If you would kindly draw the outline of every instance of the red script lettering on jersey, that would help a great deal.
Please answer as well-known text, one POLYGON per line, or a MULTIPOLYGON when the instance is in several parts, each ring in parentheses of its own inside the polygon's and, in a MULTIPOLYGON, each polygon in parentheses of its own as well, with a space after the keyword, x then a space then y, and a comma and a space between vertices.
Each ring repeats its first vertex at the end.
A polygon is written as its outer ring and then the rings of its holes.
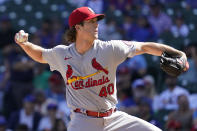
POLYGON ((67 60, 73 58, 71 57, 65 57, 64 60, 67 60))
POLYGON ((103 85, 109 82, 110 82, 109 78, 104 76, 102 76, 102 78, 97 80, 91 79, 93 78, 88 78, 88 80, 86 82, 82 80, 74 81, 76 82, 71 83, 71 87, 76 90, 81 89, 89 88, 97 86, 103 85))

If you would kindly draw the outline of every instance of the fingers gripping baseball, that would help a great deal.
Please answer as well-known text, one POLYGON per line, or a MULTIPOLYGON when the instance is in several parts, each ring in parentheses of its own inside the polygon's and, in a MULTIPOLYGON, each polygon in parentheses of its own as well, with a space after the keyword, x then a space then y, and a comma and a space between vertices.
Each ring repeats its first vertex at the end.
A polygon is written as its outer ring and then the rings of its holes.
POLYGON ((20 30, 17 34, 16 32, 15 38, 15 42, 18 44, 23 44, 28 41, 28 33, 26 33, 22 30, 20 30))

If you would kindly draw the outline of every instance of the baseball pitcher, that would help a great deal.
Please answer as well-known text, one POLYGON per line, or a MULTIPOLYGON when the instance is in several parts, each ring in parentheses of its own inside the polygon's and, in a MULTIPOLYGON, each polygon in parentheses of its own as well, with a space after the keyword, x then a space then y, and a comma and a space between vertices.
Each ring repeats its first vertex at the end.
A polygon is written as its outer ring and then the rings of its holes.
POLYGON ((63 45, 59 45, 51 49, 45 49, 28 41, 28 34, 23 31, 20 31, 16 34, 15 39, 16 43, 21 46, 28 55, 37 62, 44 63, 49 63, 51 71, 56 70, 60 72, 64 79, 66 86, 66 96, 68 105, 72 110, 71 121, 68 128, 68 131, 160 131, 162 130, 143 120, 127 114, 116 109, 117 100, 116 77, 116 72, 117 66, 121 63, 128 57, 132 58, 133 56, 143 54, 145 53, 157 56, 161 56, 162 52, 168 52, 176 55, 185 60, 187 60, 185 53, 182 52, 166 45, 150 42, 141 42, 117 40, 103 41, 98 39, 98 21, 104 18, 105 14, 95 14, 93 10, 87 7, 81 7, 74 10, 69 17, 69 29, 67 32, 67 40, 72 43, 68 46, 63 45))

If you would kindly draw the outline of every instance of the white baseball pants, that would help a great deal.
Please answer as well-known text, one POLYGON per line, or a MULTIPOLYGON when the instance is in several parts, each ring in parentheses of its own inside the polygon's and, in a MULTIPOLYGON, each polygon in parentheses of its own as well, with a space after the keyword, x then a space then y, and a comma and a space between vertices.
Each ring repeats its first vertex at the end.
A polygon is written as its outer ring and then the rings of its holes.
POLYGON ((71 116, 71 122, 70 122, 68 127, 68 131, 162 131, 159 128, 143 120, 133 116, 127 114, 127 113, 121 111, 117 111, 110 116, 101 118, 97 118, 84 115, 85 114, 77 113, 73 112, 71 116))

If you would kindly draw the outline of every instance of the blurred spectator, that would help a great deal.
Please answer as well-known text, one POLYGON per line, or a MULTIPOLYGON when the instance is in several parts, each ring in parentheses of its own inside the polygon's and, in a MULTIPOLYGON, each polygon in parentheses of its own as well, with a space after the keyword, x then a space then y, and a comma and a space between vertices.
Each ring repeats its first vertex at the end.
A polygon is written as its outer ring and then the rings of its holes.
POLYGON ((0 21, 0 49, 2 49, 7 46, 13 43, 14 43, 14 37, 16 32, 13 28, 11 22, 11 20, 7 17, 9 16, 1 16, 0 21))
POLYGON ((103 0, 87 0, 86 3, 86 5, 92 9, 94 9, 95 13, 99 13, 97 14, 102 13, 103 13, 103 7, 104 3, 103 0))
POLYGON ((58 118, 57 117, 58 105, 55 103, 48 103, 47 108, 47 115, 41 119, 40 123, 39 124, 38 131, 49 130, 51 130, 53 127, 55 123, 58 118))
POLYGON ((41 41, 41 46, 47 48, 53 48, 51 47, 55 46, 54 39, 53 40, 54 36, 53 38, 54 35, 52 31, 52 26, 53 28, 52 23, 52 21, 50 19, 46 19, 42 21, 41 27, 39 31, 37 33, 41 41))
POLYGON ((107 26, 105 18, 104 20, 98 22, 99 26, 98 31, 99 29, 99 35, 98 33, 99 37, 103 40, 106 39, 106 35, 105 37, 106 33, 107 26))
POLYGON ((124 18, 124 20, 122 24, 121 25, 122 28, 124 32, 124 36, 125 38, 123 39, 127 40, 131 40, 132 39, 131 34, 130 34, 132 29, 136 26, 134 20, 134 16, 132 15, 125 15, 124 18))
POLYGON ((32 59, 27 57, 27 55, 23 53, 21 49, 17 46, 6 56, 9 66, 10 74, 11 78, 9 79, 14 82, 23 82, 21 83, 28 82, 32 82, 33 76, 34 76, 33 71, 33 70, 35 63, 36 62, 32 61, 32 59))
POLYGON ((45 90, 49 88, 49 84, 48 80, 52 73, 47 69, 48 65, 44 64, 36 63, 35 68, 34 66, 34 71, 35 75, 33 81, 34 86, 35 88, 45 90))
POLYGON ((55 123, 51 131, 67 131, 67 129, 63 120, 61 119, 57 119, 55 122, 55 123))
POLYGON ((58 113, 60 114, 58 114, 65 123, 68 127, 68 125, 70 120, 71 110, 68 106, 66 101, 63 101, 59 103, 58 108, 59 112, 58 113))
POLYGON ((175 20, 175 24, 171 27, 171 31, 175 38, 176 37, 187 37, 189 33, 189 29, 188 26, 184 23, 184 19, 183 16, 176 16, 175 20))
POLYGON ((5 62, 8 64, 7 67, 7 71, 9 74, 8 88, 6 90, 4 98, 4 110, 7 116, 9 117, 9 114, 13 111, 20 109, 22 106, 22 99, 28 94, 32 93, 33 89, 33 85, 32 83, 34 75, 34 66, 35 62, 25 54, 18 46, 14 46, 10 52, 6 56, 5 62))
POLYGON ((153 99, 154 99, 154 98, 157 94, 157 93, 155 89, 155 81, 154 77, 148 74, 144 76, 143 79, 146 87, 147 93, 146 93, 148 98, 153 99))
POLYGON ((117 107, 121 109, 119 110, 124 110, 126 108, 133 106, 137 105, 136 104, 133 100, 131 96, 131 90, 130 92, 131 88, 130 89, 131 81, 131 76, 129 68, 124 64, 126 63, 122 63, 121 66, 120 64, 117 70, 117 88, 118 92, 117 90, 118 96, 118 103, 117 107))
POLYGON ((123 64, 120 64, 117 70, 117 84, 118 88, 123 89, 130 89, 131 81, 131 76, 130 71, 126 64, 125 63, 121 63, 123 64))
POLYGON ((131 27, 131 30, 129 32, 130 35, 129 35, 131 39, 132 40, 144 42, 145 41, 149 41, 153 40, 152 41, 156 39, 157 37, 156 33, 154 29, 150 23, 148 21, 146 17, 147 16, 140 15, 142 16, 138 16, 137 21, 136 27, 135 25, 132 29, 131 27))
POLYGON ((37 45, 41 45, 41 40, 39 36, 37 36, 39 35, 35 33, 35 34, 30 35, 30 40, 31 42, 36 44, 37 45))
POLYGON ((53 42, 54 46, 57 45, 62 44, 63 40, 63 38, 64 30, 66 29, 62 28, 63 26, 60 20, 58 19, 60 18, 53 18, 52 23, 52 30, 54 37, 54 44, 53 42))
POLYGON ((133 102, 133 104, 129 104, 132 103, 129 99, 127 103, 126 101, 130 96, 131 98, 130 91, 129 89, 123 89, 117 85, 118 89, 117 94, 118 98, 118 102, 117 107, 118 108, 121 110, 123 110, 120 108, 126 108, 130 106, 131 105, 135 105, 137 104, 133 102))
POLYGON ((50 88, 46 89, 46 97, 49 98, 56 100, 58 103, 62 101, 65 101, 65 85, 62 77, 60 77, 62 76, 56 73, 54 73, 49 77, 48 82, 49 80, 49 87, 50 88))
MULTIPOLYGON (((155 88, 154 87, 150 87, 150 84, 148 87, 148 80, 150 83, 150 78, 149 80, 148 76, 143 77, 145 78, 135 79, 137 80, 133 81, 132 86, 133 96, 136 103, 138 103, 141 99, 145 97, 145 98, 150 99, 151 103, 151 111, 152 109, 152 102, 154 99, 154 95, 152 99, 150 96, 151 96, 150 88, 155 88)), ((153 90, 155 89, 151 89, 153 90)))
POLYGON ((150 6, 149 6, 152 1, 153 0, 131 0, 135 2, 134 3, 137 9, 136 11, 137 11, 145 15, 148 15, 150 12, 150 6))
POLYGON ((156 89, 155 85, 155 81, 154 77, 148 74, 144 76, 143 79, 145 83, 146 89, 146 93, 148 98, 149 98, 153 101, 152 106, 154 112, 156 112, 158 110, 158 106, 156 105, 158 105, 160 101, 159 100, 159 95, 157 93, 155 87, 156 89))
POLYGON ((6 131, 7 127, 7 123, 8 124, 4 116, 0 116, 0 131, 6 131))
POLYGON ((187 56, 188 58, 189 66, 190 66, 188 71, 184 73, 180 76, 178 77, 179 81, 183 84, 181 85, 188 86, 186 85, 190 86, 192 85, 196 86, 197 82, 196 80, 197 76, 197 48, 195 44, 194 42, 194 44, 190 44, 190 45, 184 48, 187 56))
POLYGON ((178 98, 177 103, 178 101, 178 109, 177 111, 173 111, 173 112, 169 114, 168 120, 166 125, 168 130, 172 130, 173 129, 183 131, 187 131, 191 130, 192 126, 192 117, 193 111, 189 109, 189 104, 188 97, 185 95, 179 95, 178 98))
POLYGON ((150 6, 151 10, 151 14, 148 18, 150 23, 154 28, 155 29, 157 34, 159 35, 164 32, 170 30, 170 29, 172 25, 172 21, 170 17, 164 13, 161 9, 161 4, 157 2, 153 3, 150 6))
POLYGON ((139 112, 139 110, 137 106, 137 105, 139 102, 141 98, 146 97, 146 91, 145 84, 143 80, 144 79, 137 79, 132 83, 131 88, 132 96, 128 96, 120 101, 119 106, 120 106, 120 110, 121 110, 128 113, 128 114, 135 115, 139 112))
MULTIPOLYGON (((126 5, 124 10, 122 10, 122 12, 124 15, 125 16, 130 16, 135 14, 134 11, 134 6, 136 6, 132 3, 133 4, 128 4, 126 5)), ((124 22, 124 21, 123 20, 123 22, 124 22)))
POLYGON ((122 37, 121 33, 116 29, 118 29, 117 26, 118 28, 116 21, 110 20, 112 21, 108 21, 106 25, 105 32, 103 32, 103 34, 102 38, 105 40, 117 40, 122 38, 122 37))
MULTIPOLYGON (((145 55, 139 55, 132 58, 133 59, 128 59, 119 65, 118 69, 117 70, 118 74, 120 71, 120 75, 123 74, 123 76, 125 71, 126 72, 130 73, 130 78, 129 76, 130 80, 132 81, 138 78, 140 78, 144 76, 146 74, 147 70, 147 62, 144 56, 145 55), (123 73, 121 73, 122 71, 123 73)), ((121 77, 120 78, 125 79, 127 80, 124 81, 127 81, 124 83, 128 83, 128 82, 127 79, 128 80, 128 77, 124 78, 124 77, 125 76, 121 77)), ((117 75, 117 82, 119 78, 118 79, 119 75, 118 77, 117 75)))
POLYGON ((115 23, 119 24, 117 25, 122 24, 123 20, 123 17, 125 16, 123 16, 121 11, 116 9, 115 5, 111 4, 110 3, 108 9, 105 14, 106 16, 107 23, 110 23, 110 21, 115 21, 115 23))
POLYGON ((35 111, 36 111, 42 114, 43 115, 45 115, 45 109, 46 99, 47 99, 43 90, 37 89, 35 91, 34 89, 35 103, 35 111))
POLYGON ((152 124, 160 128, 162 128, 159 126, 161 126, 158 120, 155 119, 153 114, 152 105, 152 100, 148 98, 144 97, 143 96, 140 100, 138 105, 139 111, 137 115, 138 117, 143 119, 143 120, 147 121, 152 124))
POLYGON ((134 56, 132 59, 128 59, 128 66, 132 73, 131 76, 132 74, 132 79, 134 79, 142 77, 146 74, 147 70, 147 62, 144 56, 145 55, 136 55, 138 56, 134 56))
POLYGON ((177 79, 178 78, 167 75, 165 81, 167 87, 168 88, 164 90, 160 95, 160 105, 157 105, 160 107, 158 107, 159 109, 174 110, 178 109, 177 100, 177 99, 179 96, 184 94, 185 95, 188 97, 189 96, 189 92, 185 89, 177 85, 177 79))
POLYGON ((143 79, 136 79, 132 84, 132 89, 135 100, 136 98, 139 102, 140 98, 145 97, 146 97, 147 94, 146 93, 147 91, 146 90, 145 83, 143 79))
POLYGON ((23 101, 23 109, 22 107, 19 111, 15 112, 12 113, 10 118, 9 121, 8 128, 13 130, 15 129, 21 124, 27 125, 27 126, 30 131, 34 131, 38 129, 38 125, 41 118, 41 114, 37 112, 35 112, 34 107, 35 97, 33 95, 29 95, 25 97, 23 101))

